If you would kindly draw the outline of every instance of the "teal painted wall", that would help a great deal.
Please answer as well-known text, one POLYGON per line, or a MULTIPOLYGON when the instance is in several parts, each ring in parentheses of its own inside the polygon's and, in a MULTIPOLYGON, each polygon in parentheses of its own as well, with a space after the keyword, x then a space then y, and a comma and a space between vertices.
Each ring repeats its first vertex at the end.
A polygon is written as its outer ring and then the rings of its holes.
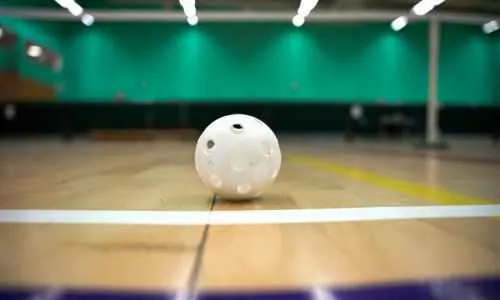
POLYGON ((354 101, 373 102, 381 99, 390 102, 424 103, 426 97, 427 75, 427 51, 426 24, 417 24, 410 26, 400 33, 393 32, 386 24, 342 25, 309 24, 302 28, 295 28, 289 24, 272 23, 268 24, 205 24, 195 27, 190 27, 183 23, 175 24, 119 24, 113 23, 84 28, 78 27, 68 34, 65 50, 65 83, 61 99, 98 100, 109 99, 119 92, 136 101, 162 100, 207 101, 215 100, 328 101, 354 101))
POLYGON ((498 32, 491 36, 491 40, 492 46, 491 53, 492 67, 491 74, 493 93, 493 97, 492 101, 494 106, 500 107, 500 33, 498 32))
POLYGON ((0 25, 16 33, 18 37, 17 40, 14 53, 7 54, 5 50, 1 51, 0 58, 0 68, 4 69, 9 67, 14 69, 22 76, 49 84, 56 84, 60 80, 60 74, 42 65, 35 62, 27 57, 24 52, 25 42, 28 41, 34 42, 51 50, 60 53, 61 49, 61 24, 49 22, 32 21, 10 18, 1 16, 0 19, 0 25))
POLYGON ((493 42, 491 36, 483 33, 480 26, 448 24, 443 24, 441 33, 440 54, 439 89, 439 100, 446 105, 491 105, 493 100, 493 81, 492 76, 493 60, 495 59, 492 55, 493 42))
MULTIPOLYGON (((52 23, 10 19, 1 16, 0 24, 16 31, 21 37, 15 56, 15 65, 22 75, 61 86, 60 101, 110 101, 118 93, 123 93, 131 101, 294 101, 375 102, 423 104, 427 96, 428 41, 426 24, 411 24, 399 33, 392 32, 387 24, 307 24, 301 28, 295 28, 289 24, 270 23, 234 24, 202 24, 194 28, 182 23, 100 23, 88 28, 78 23, 52 23), (63 54, 65 67, 60 75, 25 58, 22 49, 25 40, 32 40, 63 54)), ((443 24, 441 33, 439 87, 439 100, 446 105, 500 105, 500 34, 485 35, 478 26, 443 24)), ((13 61, 0 51, 0 69, 13 61)))

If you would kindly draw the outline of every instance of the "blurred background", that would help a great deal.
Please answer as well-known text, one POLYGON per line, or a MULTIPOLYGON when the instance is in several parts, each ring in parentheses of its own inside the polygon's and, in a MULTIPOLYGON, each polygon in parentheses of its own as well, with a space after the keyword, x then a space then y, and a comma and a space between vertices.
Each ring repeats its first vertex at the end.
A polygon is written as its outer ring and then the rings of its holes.
POLYGON ((375 138, 414 136, 436 142, 445 134, 487 135, 493 138, 497 129, 496 116, 500 105, 499 70, 500 39, 495 17, 500 11, 500 3, 493 0, 420 1, 404 0, 324 0, 317 2, 281 0, 209 0, 187 3, 165 0, 103 0, 55 1, 3 0, 0 12, 0 95, 3 114, 1 120, 2 135, 37 134, 60 134, 66 138, 85 133, 92 134, 127 129, 150 138, 143 130, 202 129, 217 117, 234 112, 248 113, 262 119, 278 132, 322 132, 344 134, 349 141, 356 136, 375 138))

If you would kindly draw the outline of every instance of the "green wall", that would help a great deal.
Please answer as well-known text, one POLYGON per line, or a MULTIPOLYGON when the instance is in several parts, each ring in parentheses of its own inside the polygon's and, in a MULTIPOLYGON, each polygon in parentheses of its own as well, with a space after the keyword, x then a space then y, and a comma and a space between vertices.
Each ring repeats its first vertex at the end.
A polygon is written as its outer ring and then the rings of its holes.
POLYGON ((492 47, 491 53, 492 61, 492 65, 491 76, 493 91, 493 97, 492 101, 494 106, 500 107, 500 33, 496 33, 495 35, 491 37, 492 47))
POLYGON ((36 80, 48 84, 55 84, 60 81, 60 74, 28 58, 25 54, 24 48, 27 41, 34 42, 55 52, 61 52, 61 24, 57 23, 49 22, 30 21, 5 17, 0 17, 0 25, 9 29, 17 34, 17 40, 14 53, 9 53, 4 49, 0 51, 0 69, 14 69, 22 76, 36 80))
POLYGON ((462 25, 452 24, 444 24, 442 27, 440 49, 440 69, 438 78, 439 86, 439 100, 446 105, 491 105, 493 101, 493 96, 494 88, 492 75, 493 69, 493 62, 495 58, 493 51, 494 44, 491 35, 487 35, 482 32, 481 26, 462 25))
MULTIPOLYGON (((90 28, 78 23, 53 23, 18 20, 0 17, 0 24, 16 31, 21 38, 13 61, 0 51, 0 69, 13 62, 22 75, 61 86, 60 101, 111 101, 116 94, 122 93, 131 101, 278 101, 360 102, 371 103, 382 101, 389 103, 423 104, 427 97, 428 44, 427 25, 423 23, 411 24, 400 32, 393 32, 386 23, 360 24, 327 24, 309 23, 301 28, 296 28, 287 23, 202 23, 192 28, 183 23, 98 23, 90 28), (27 59, 21 49, 25 40, 32 40, 61 53, 64 58, 64 69, 60 75, 27 59)), ((500 105, 500 34, 484 35, 479 26, 443 24, 441 34, 439 84, 439 100, 446 105, 464 105, 481 106, 500 105)))
POLYGON ((76 28, 68 34, 65 51, 65 88, 60 99, 100 100, 109 99, 119 92, 136 101, 163 100, 206 101, 214 100, 331 101, 356 101, 371 102, 376 101, 421 103, 426 99, 427 71, 427 53, 426 24, 417 24, 409 27, 400 33, 395 33, 385 24, 343 25, 309 24, 302 28, 295 28, 289 24, 269 23, 235 24, 219 23, 190 27, 183 23, 173 24, 100 24, 91 28, 76 28))

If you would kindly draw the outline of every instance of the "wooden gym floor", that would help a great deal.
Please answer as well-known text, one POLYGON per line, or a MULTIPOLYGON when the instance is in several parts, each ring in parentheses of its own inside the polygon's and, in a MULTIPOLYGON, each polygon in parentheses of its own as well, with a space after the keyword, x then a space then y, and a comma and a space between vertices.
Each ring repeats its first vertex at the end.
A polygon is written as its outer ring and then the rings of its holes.
POLYGON ((463 297, 469 292, 463 282, 485 293, 481 299, 500 299, 500 149, 487 140, 452 140, 450 151, 435 153, 414 150, 409 143, 385 142, 358 142, 346 144, 336 137, 283 137, 281 143, 284 161, 276 183, 259 200, 229 203, 214 199, 197 177, 193 164, 194 143, 186 141, 102 142, 79 140, 69 143, 47 139, 0 141, 0 299, 27 299, 38 293, 80 293, 81 299, 105 299, 114 291, 113 297, 141 293, 138 299, 174 298, 198 291, 207 298, 230 293, 234 299, 243 292, 265 298, 265 293, 301 300, 305 292, 321 296, 321 287, 341 293, 344 297, 327 299, 372 299, 373 293, 387 293, 385 299, 446 299, 434 296, 449 289, 442 287, 448 280, 463 297), (463 217, 452 216, 456 206, 462 207, 463 217), (431 218, 420 215, 422 207, 435 216, 431 218), (361 296, 366 289, 371 289, 366 298, 361 296))

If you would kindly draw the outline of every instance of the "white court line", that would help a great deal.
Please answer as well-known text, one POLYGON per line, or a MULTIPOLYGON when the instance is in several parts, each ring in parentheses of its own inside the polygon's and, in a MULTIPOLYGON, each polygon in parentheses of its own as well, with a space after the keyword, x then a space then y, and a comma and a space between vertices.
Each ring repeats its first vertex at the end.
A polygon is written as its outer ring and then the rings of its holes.
POLYGON ((271 224, 309 223, 389 220, 430 219, 443 218, 500 217, 500 204, 495 205, 466 205, 444 206, 409 206, 387 207, 337 208, 313 209, 254 210, 238 211, 116 211, 70 210, 0 210, 0 223, 79 224, 105 224, 128 225, 206 225, 271 224))

